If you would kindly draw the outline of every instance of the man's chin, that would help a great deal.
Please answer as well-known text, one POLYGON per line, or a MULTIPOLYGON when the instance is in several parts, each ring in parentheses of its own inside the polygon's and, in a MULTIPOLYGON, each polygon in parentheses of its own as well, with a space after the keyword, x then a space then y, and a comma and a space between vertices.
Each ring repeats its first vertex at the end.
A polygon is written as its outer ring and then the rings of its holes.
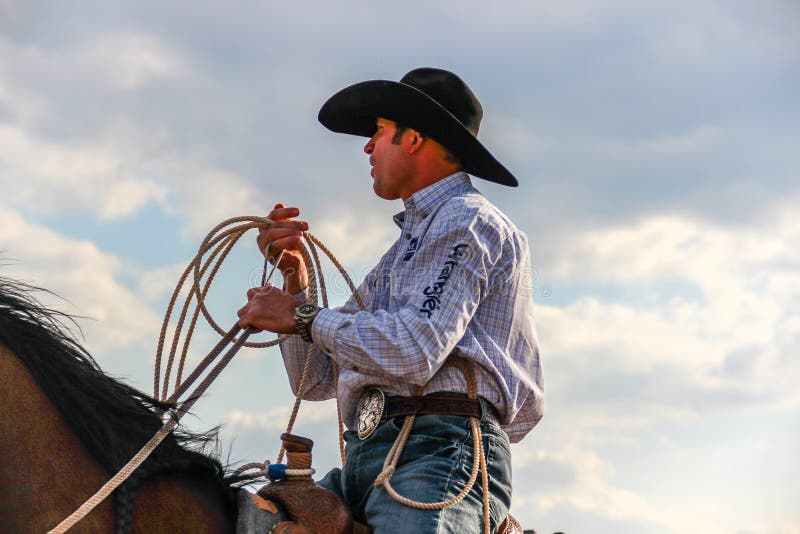
POLYGON ((374 179, 373 184, 373 190, 376 195, 381 198, 387 200, 393 200, 398 197, 394 197, 380 187, 378 181, 374 179))

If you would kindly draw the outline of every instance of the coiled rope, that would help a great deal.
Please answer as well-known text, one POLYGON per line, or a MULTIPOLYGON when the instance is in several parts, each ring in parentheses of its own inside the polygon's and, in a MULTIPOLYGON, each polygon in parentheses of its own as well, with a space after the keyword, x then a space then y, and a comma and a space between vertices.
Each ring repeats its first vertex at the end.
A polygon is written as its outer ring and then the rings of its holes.
MULTIPOLYGON (((480 468, 482 484, 484 533, 489 534, 490 530, 490 525, 488 493, 488 476, 479 419, 475 417, 470 417, 470 424, 473 440, 473 464, 468 482, 458 495, 446 501, 427 503, 412 500, 397 493, 390 483, 405 444, 413 426, 415 415, 407 415, 402 427, 384 462, 382 471, 377 475, 374 483, 375 487, 384 487, 389 494, 397 501, 407 506, 419 509, 432 510, 442 509, 454 505, 463 500, 473 487, 480 468)), ((445 365, 451 365, 460 369, 464 375, 468 391, 468 398, 477 399, 477 387, 473 369, 470 363, 465 359, 455 356, 450 356, 446 361, 445 365)))
MULTIPOLYGON (((259 348, 277 345, 289 336, 283 335, 272 341, 255 343, 246 341, 254 329, 241 329, 237 324, 226 332, 214 320, 205 305, 205 300, 212 282, 223 262, 235 244, 248 230, 267 227, 273 222, 268 217, 244 216, 228 219, 214 227, 202 241, 197 253, 183 272, 170 300, 159 337, 154 369, 154 398, 174 404, 176 408, 167 413, 162 428, 110 479, 77 509, 48 533, 63 534, 87 515, 132 474, 176 427, 181 419, 222 371, 242 346, 259 348), (222 338, 209 353, 186 378, 182 377, 191 340, 200 313, 222 338), (192 282, 175 326, 162 382, 162 371, 163 354, 171 318, 178 298, 191 274, 192 282), (231 343, 233 344, 189 395, 184 395, 231 343), (181 334, 193 298, 196 303, 188 328, 182 338, 181 334), (178 356, 174 391, 169 395, 170 378, 178 356), (181 338, 183 342, 179 357, 178 349, 181 345, 181 338)), ((363 308, 354 284, 338 260, 315 236, 307 232, 303 234, 306 244, 300 249, 309 268, 309 293, 308 302, 317 304, 317 279, 323 289, 323 300, 327 306, 324 280, 316 247, 322 249, 343 276, 359 304, 363 308)), ((297 396, 286 432, 290 432, 296 419, 310 363, 307 357, 297 396)), ((262 287, 271 281, 275 267, 267 275, 269 250, 267 250, 262 278, 262 287)), ((340 432, 340 450, 344 463, 342 435, 343 424, 337 402, 337 409, 340 432)), ((309 346, 308 356, 313 353, 313 346, 309 346)), ((279 455, 279 463, 284 453, 282 449, 279 455)), ((280 259, 280 254, 275 261, 276 266, 280 259)))
MULTIPOLYGON (((65 533, 104 500, 139 467, 179 422, 222 371, 241 347, 264 348, 278 345, 289 337, 283 334, 274 340, 265 342, 247 342, 254 330, 250 327, 243 330, 236 324, 226 332, 213 318, 205 305, 205 300, 214 278, 234 245, 248 230, 268 227, 273 221, 267 217, 243 216, 228 219, 215 226, 202 241, 197 253, 183 272, 170 299, 159 336, 154 368, 154 398, 176 405, 175 409, 167 413, 162 428, 110 479, 89 499, 47 534, 65 533), (183 373, 191 340, 201 313, 208 323, 222 338, 209 353, 184 380, 183 373), (191 273, 192 281, 173 332, 165 369, 162 376, 163 354, 173 311, 191 273), (232 345, 189 396, 184 394, 231 343, 232 345), (182 333, 192 299, 196 302, 186 333, 182 333), (174 391, 169 395, 170 379, 177 358, 174 391)), ((389 482, 415 419, 414 415, 406 417, 402 428, 375 482, 375 486, 384 486, 393 498, 406 505, 424 509, 440 509, 460 502, 474 485, 479 467, 482 471, 484 530, 489 533, 488 480, 479 424, 477 418, 471 418, 475 460, 469 482, 459 495, 442 503, 422 503, 408 499, 396 493, 389 482)), ((321 241, 308 232, 304 232, 301 250, 309 275, 308 303, 318 304, 318 284, 324 307, 328 307, 327 291, 317 247, 323 251, 346 281, 358 306, 363 310, 365 306, 351 279, 336 257, 321 241)), ((309 344, 303 371, 286 432, 290 434, 296 420, 311 364, 314 346, 309 344)), ((261 283, 265 287, 271 280, 276 267, 269 270, 270 259, 277 267, 283 252, 275 258, 269 257, 270 245, 265 249, 265 260, 261 283)), ((341 462, 346 464, 343 436, 344 426, 337 398, 337 412, 341 462)), ((472 368, 465 367, 468 386, 470 398, 477 398, 472 368)), ((253 463, 242 466, 239 471, 255 468, 266 474, 268 461, 263 464, 253 463)), ((338 381, 338 367, 334 361, 334 388, 338 381)), ((286 450, 282 446, 276 463, 281 463, 286 450)))

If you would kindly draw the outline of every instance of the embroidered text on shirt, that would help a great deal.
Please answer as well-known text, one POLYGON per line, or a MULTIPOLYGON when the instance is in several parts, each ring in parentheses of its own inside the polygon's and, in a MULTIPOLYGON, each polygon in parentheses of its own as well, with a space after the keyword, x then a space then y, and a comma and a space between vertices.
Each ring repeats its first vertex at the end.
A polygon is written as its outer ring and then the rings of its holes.
POLYGON ((459 260, 465 255, 464 249, 469 246, 466 244, 460 244, 455 246, 449 254, 446 262, 434 284, 425 288, 422 293, 427 297, 423 302, 419 311, 425 314, 427 318, 431 317, 433 311, 437 309, 441 304, 441 295, 446 284, 454 268, 459 265, 459 260))
POLYGON ((407 248, 404 255, 402 259, 403 262, 410 260, 414 255, 417 249, 418 245, 418 237, 415 237, 409 241, 407 248))

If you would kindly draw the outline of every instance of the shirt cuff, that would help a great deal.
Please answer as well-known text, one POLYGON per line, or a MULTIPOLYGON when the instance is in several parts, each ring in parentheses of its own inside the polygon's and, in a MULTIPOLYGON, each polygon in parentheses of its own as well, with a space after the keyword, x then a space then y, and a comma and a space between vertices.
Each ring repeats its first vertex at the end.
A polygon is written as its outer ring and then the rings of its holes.
POLYGON ((299 304, 303 304, 307 302, 308 296, 308 289, 306 288, 297 293, 291 295, 299 304))
POLYGON ((349 315, 325 308, 320 309, 311 325, 311 336, 314 342, 327 354, 332 355, 335 344, 335 336, 336 332, 347 319, 349 315))

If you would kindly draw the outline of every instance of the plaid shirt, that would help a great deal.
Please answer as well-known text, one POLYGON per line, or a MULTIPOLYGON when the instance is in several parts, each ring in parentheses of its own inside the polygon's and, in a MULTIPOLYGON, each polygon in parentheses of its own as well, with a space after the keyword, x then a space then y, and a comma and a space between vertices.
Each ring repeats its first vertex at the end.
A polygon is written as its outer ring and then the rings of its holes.
MULTIPOLYGON (((424 394, 440 391, 467 392, 462 372, 454 367, 442 367, 448 355, 455 349, 474 364, 479 394, 492 403, 500 416, 500 423, 512 442, 520 441, 542 418, 543 384, 533 312, 530 254, 526 235, 515 227, 507 217, 476 190, 465 173, 456 173, 419 191, 405 201, 405 210, 394 216, 402 234, 357 289, 367 309, 361 312, 352 297, 341 309, 321 309, 310 328, 316 348, 303 399, 322 400, 335 396, 331 359, 340 365, 338 391, 343 419, 349 428, 355 427, 357 401, 365 388, 378 387, 388 395, 413 395, 414 386, 424 387, 424 394)), ((293 391, 297 392, 308 345, 298 336, 292 336, 280 346, 293 391)))

